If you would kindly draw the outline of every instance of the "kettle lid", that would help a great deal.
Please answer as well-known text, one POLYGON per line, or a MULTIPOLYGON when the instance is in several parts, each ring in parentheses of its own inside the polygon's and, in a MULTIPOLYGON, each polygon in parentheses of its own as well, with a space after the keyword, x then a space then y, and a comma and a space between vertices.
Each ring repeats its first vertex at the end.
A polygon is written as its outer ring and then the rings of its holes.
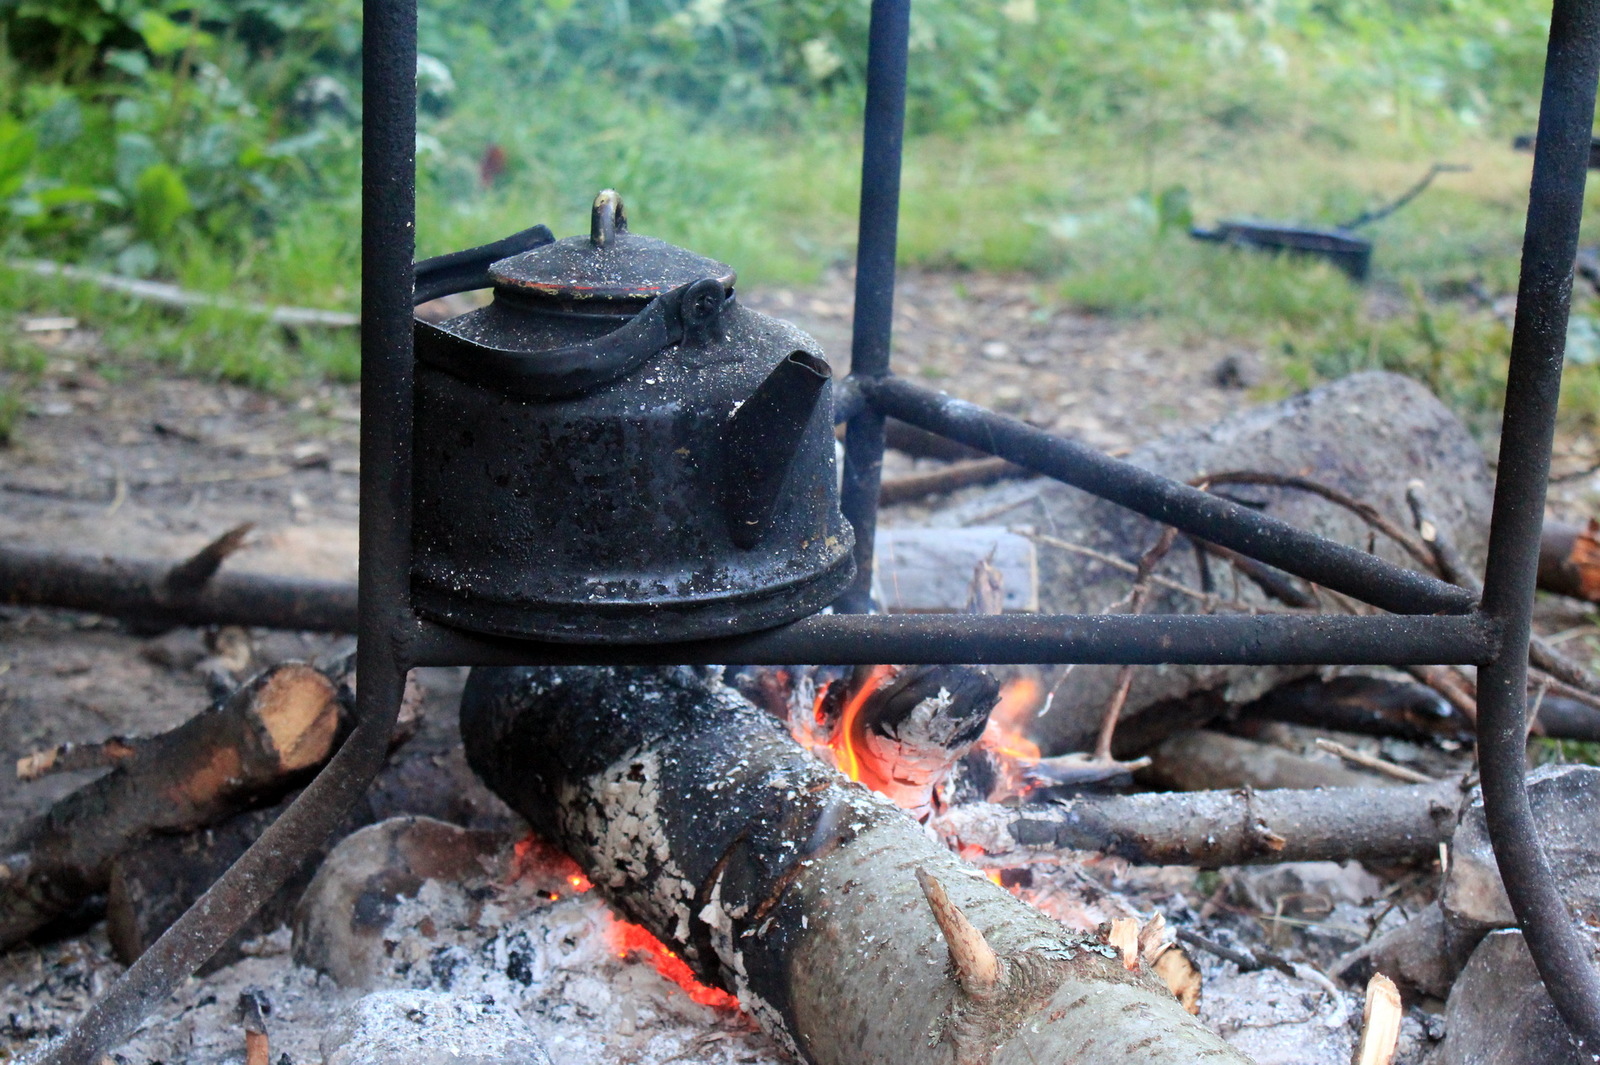
POLYGON ((590 235, 563 239, 499 261, 491 265, 489 273, 496 289, 541 297, 575 301, 646 300, 703 278, 715 278, 731 293, 737 276, 732 267, 658 239, 629 233, 622 199, 615 190, 607 189, 599 193, 592 207, 590 235))

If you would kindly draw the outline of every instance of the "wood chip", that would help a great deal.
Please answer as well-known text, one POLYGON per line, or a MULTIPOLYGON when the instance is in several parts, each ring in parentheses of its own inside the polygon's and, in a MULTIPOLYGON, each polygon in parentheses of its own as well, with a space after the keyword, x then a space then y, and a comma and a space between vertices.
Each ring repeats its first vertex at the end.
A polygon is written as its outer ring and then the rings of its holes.
POLYGON ((1401 997, 1394 982, 1382 973, 1375 973, 1367 985, 1360 1040, 1355 1065, 1391 1065, 1397 1048, 1403 1011, 1401 997))

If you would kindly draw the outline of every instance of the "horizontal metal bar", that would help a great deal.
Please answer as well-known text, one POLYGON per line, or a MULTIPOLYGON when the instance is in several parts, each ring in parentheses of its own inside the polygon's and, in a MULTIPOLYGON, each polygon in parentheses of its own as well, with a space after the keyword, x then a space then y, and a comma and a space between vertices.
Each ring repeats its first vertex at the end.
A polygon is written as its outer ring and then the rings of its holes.
POLYGON ((1008 460, 1206 540, 1231 549, 1328 588, 1397 614, 1468 613, 1477 606, 1474 593, 1308 532, 1287 523, 997 413, 896 377, 861 378, 856 382, 870 403, 883 413, 1008 460))
POLYGON ((669 645, 554 644, 484 636, 421 621, 406 652, 413 665, 812 664, 941 663, 1004 664, 1038 663, 1133 664, 1473 664, 1490 661, 1499 648, 1498 629, 1481 615, 1417 616, 1279 615, 815 615, 782 627, 746 635, 669 645))

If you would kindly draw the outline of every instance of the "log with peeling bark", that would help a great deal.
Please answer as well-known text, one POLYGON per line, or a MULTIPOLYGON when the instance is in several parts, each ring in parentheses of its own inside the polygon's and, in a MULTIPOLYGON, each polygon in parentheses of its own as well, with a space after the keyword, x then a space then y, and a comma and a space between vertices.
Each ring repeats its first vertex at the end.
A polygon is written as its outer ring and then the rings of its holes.
POLYGON ((282 663, 254 677, 225 701, 168 732, 148 738, 123 742, 132 749, 118 758, 110 771, 55 803, 47 812, 16 827, 0 844, 0 948, 14 944, 108 887, 115 857, 156 834, 191 831, 280 797, 330 756, 340 725, 341 710, 335 686, 322 672, 301 663, 282 663))
POLYGON ((575 858, 609 900, 677 951, 701 978, 731 990, 774 1038, 814 1065, 1021 1065, 1039 1062, 1133 1060, 1155 1064, 1245 1061, 1189 1015, 1162 983, 1100 941, 1067 930, 982 877, 926 835, 905 813, 821 764, 711 670, 514 668, 474 671, 462 699, 462 732, 469 760, 488 785, 575 858))
POLYGON ((980 848, 991 862, 1013 864, 1039 852, 1092 851, 1111 854, 1139 864, 1220 866, 1289 861, 1411 861, 1437 858, 1439 844, 1451 838, 1462 794, 1454 782, 1380 788, 1254 789, 1081 797, 1064 803, 1013 807, 979 803, 961 804, 937 816, 930 825, 951 847, 980 848))
MULTIPOLYGON (((1407 488, 1412 480, 1423 481, 1435 517, 1469 564, 1482 570, 1492 489, 1480 447, 1460 421, 1418 382, 1388 373, 1362 373, 1277 404, 1242 412, 1212 426, 1178 432, 1134 449, 1127 461, 1183 482, 1234 471, 1258 471, 1316 482, 1369 505, 1412 540, 1407 488)), ((1050 480, 1036 480, 999 486, 965 502, 950 518, 1033 528, 1039 548, 1040 610, 1050 613, 1098 613, 1118 608, 1128 594, 1138 560, 1161 536, 1161 527, 1131 512, 1050 480)), ((1208 560, 1182 538, 1156 569, 1146 613, 1195 613, 1210 609, 1287 609, 1251 579, 1215 557, 1208 560)), ((1260 484, 1218 483, 1212 490, 1339 542, 1365 549, 1399 565, 1422 568, 1412 552, 1373 528, 1368 520, 1308 490, 1260 484)), ((1271 688, 1310 671, 1301 667, 1161 666, 1136 668, 1121 716, 1131 735, 1142 731, 1132 723, 1146 708, 1204 691, 1220 692, 1230 704, 1248 702, 1271 688)), ((1119 679, 1119 667, 1079 665, 1057 685, 1051 712, 1036 724, 1033 737, 1049 752, 1090 749, 1119 679)), ((1351 604, 1321 592, 1322 609, 1339 613, 1351 604)), ((1120 744, 1113 748, 1118 755, 1143 753, 1120 744)))

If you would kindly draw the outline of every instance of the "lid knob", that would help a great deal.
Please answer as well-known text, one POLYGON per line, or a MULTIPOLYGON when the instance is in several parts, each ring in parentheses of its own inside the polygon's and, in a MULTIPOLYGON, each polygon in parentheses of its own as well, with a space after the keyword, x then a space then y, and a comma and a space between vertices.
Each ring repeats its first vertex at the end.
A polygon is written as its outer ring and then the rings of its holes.
POLYGON ((592 208, 590 242, 594 247, 603 249, 610 245, 618 233, 627 233, 627 222, 622 199, 619 193, 613 189, 604 189, 597 195, 592 208))

